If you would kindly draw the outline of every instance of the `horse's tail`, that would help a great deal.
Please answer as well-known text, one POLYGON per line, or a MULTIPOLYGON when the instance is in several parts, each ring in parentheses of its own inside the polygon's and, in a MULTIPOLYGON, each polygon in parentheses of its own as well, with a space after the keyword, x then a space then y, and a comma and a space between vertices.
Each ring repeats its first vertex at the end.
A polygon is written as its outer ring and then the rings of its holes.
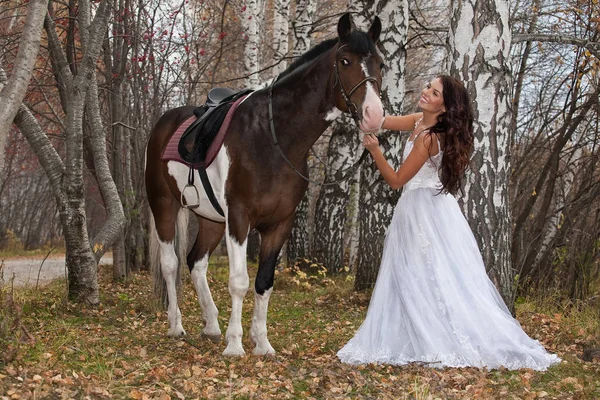
MULTIPOLYGON (((154 294, 159 300, 161 305, 166 308, 168 305, 168 300, 166 287, 166 283, 162 274, 160 262, 160 247, 154 217, 150 211, 149 257, 150 261, 150 269, 153 277, 154 287, 154 294)), ((188 240, 188 233, 189 211, 181 207, 177 215, 175 238, 175 247, 179 265, 177 272, 176 284, 177 292, 180 293, 181 283, 181 267, 186 264, 188 240)))

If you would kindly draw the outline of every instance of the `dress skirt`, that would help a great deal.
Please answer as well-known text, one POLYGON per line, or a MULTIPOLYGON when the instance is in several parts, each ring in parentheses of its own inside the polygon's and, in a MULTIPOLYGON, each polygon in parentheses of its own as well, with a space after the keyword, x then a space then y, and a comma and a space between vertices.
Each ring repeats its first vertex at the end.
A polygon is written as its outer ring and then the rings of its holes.
POLYGON ((511 369, 529 368, 542 371, 561 360, 555 355, 549 354, 538 341, 530 338, 512 316, 486 272, 476 240, 454 197, 447 194, 439 194, 435 188, 417 188, 403 193, 397 205, 387 234, 379 273, 365 320, 353 338, 337 354, 342 362, 353 364, 377 363, 394 364, 422 363, 434 367, 485 367, 489 369, 504 367, 511 369))

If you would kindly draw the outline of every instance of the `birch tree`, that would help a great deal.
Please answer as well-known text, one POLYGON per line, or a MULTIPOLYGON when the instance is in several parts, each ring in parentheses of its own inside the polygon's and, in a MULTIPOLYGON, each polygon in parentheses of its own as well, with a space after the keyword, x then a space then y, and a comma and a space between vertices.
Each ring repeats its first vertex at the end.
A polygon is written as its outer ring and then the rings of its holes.
POLYGON ((320 190, 316 205, 314 234, 312 240, 312 253, 317 260, 325 265, 329 273, 339 272, 345 265, 345 258, 344 235, 348 214, 349 195, 353 180, 348 178, 347 174, 357 158, 360 145, 357 129, 349 118, 339 118, 344 120, 334 122, 332 135, 328 146, 325 178, 326 182, 340 181, 334 185, 323 185, 320 190))
POLYGON ((453 0, 451 10, 449 43, 450 53, 450 73, 464 82, 471 98, 474 114, 475 147, 470 168, 466 177, 465 194, 461 199, 462 207, 477 240, 489 275, 500 291, 507 304, 512 306, 515 291, 510 249, 511 239, 511 226, 508 185, 510 173, 510 161, 509 157, 511 113, 511 78, 509 66, 511 39, 508 2, 504 0, 477 0, 461 1, 453 0))
MULTIPOLYGON (((368 157, 369 161, 361 168, 358 222, 359 235, 358 258, 355 283, 355 290, 362 290, 373 286, 378 274, 385 238, 400 192, 392 189, 384 180, 372 160, 368 157)), ((385 63, 381 95, 385 109, 391 114, 398 115, 403 112, 405 92, 406 48, 408 32, 408 1, 379 0, 365 16, 367 21, 371 20, 376 13, 382 21, 383 32, 378 45, 385 63)), ((385 140, 381 144, 384 148, 384 153, 389 162, 397 169, 400 164, 404 140, 404 136, 395 132, 385 136, 385 140)), ((366 1, 356 3, 360 10, 368 10, 366 1)))
MULTIPOLYGON (((339 182, 338 184, 321 186, 316 204, 314 234, 312 238, 312 252, 315 258, 326 266, 329 273, 339 272, 346 264, 345 234, 347 226, 350 196, 351 189, 355 182, 355 177, 348 177, 347 173, 358 157, 360 145, 360 141, 357 128, 350 117, 342 114, 331 126, 332 132, 328 147, 324 182, 339 182)), ((347 6, 352 9, 354 2, 350 1, 347 6)))
MULTIPOLYGON (((293 262, 297 259, 307 257, 309 249, 309 190, 307 190, 298 206, 296 208, 294 221, 287 246, 287 256, 289 262, 293 262)), ((311 40, 311 29, 315 12, 315 2, 311 0, 297 0, 296 4, 295 17, 293 23, 293 44, 292 55, 297 58, 310 49, 311 40)))
POLYGON ((311 34, 316 8, 316 2, 313 0, 296 0, 296 8, 294 21, 292 23, 293 31, 293 56, 298 57, 310 49, 311 45, 311 34))
POLYGON ((260 68, 260 61, 259 57, 260 53, 261 37, 261 19, 264 9, 264 0, 248 0, 243 7, 242 12, 242 24, 245 31, 244 62, 246 73, 245 87, 254 89, 260 87, 261 81, 258 72, 260 68))
POLYGON ((278 75, 286 69, 287 65, 286 59, 288 51, 289 42, 288 38, 289 30, 289 14, 290 0, 276 0, 274 3, 274 20, 273 35, 274 57, 275 65, 273 69, 273 76, 278 75))
POLYGON ((23 33, 20 40, 17 56, 13 64, 12 71, 7 79, 5 71, 0 79, 4 83, 0 83, 0 117, 0 171, 4 168, 5 152, 4 152, 6 140, 16 114, 27 91, 33 68, 36 61, 41 39, 44 18, 49 0, 30 0, 27 7, 25 23, 23 27, 23 33))
POLYGON ((105 2, 99 3, 92 22, 90 1, 79 1, 77 24, 83 54, 74 59, 80 62, 70 65, 61 44, 51 12, 46 15, 44 23, 53 66, 59 83, 59 90, 63 92, 65 152, 64 161, 27 106, 21 104, 15 122, 36 154, 49 179, 58 208, 66 246, 66 265, 68 272, 69 299, 96 305, 99 301, 97 277, 97 262, 122 231, 124 220, 123 210, 108 166, 103 125, 100 118, 95 76, 95 68, 103 38, 107 28, 110 6, 105 2), (83 158, 84 137, 83 128, 84 111, 88 113, 92 128, 90 139, 98 180, 108 212, 107 221, 94 239, 89 239, 86 223, 83 171, 84 167, 83 158))

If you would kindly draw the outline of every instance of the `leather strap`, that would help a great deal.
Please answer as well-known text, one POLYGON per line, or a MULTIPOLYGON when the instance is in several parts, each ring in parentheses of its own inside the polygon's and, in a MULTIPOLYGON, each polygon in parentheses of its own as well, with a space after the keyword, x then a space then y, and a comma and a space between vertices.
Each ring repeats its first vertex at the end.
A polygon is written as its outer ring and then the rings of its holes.
POLYGON ((201 166, 197 168, 202 184, 207 195, 214 209, 223 217, 225 217, 224 213, 217 200, 207 175, 206 169, 201 166))

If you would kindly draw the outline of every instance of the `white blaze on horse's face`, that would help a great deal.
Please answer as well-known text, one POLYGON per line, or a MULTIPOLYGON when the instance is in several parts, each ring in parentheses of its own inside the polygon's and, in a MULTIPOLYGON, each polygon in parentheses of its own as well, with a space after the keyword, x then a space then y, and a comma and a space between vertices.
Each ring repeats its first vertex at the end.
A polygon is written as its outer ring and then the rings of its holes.
MULTIPOLYGON (((378 130, 380 126, 384 111, 383 110, 383 106, 380 98, 373 86, 372 82, 366 82, 366 94, 362 106, 362 117, 359 124, 359 128, 364 132, 374 132, 378 130)), ((361 64, 362 70, 366 77, 370 76, 366 62, 364 60, 361 64)))

